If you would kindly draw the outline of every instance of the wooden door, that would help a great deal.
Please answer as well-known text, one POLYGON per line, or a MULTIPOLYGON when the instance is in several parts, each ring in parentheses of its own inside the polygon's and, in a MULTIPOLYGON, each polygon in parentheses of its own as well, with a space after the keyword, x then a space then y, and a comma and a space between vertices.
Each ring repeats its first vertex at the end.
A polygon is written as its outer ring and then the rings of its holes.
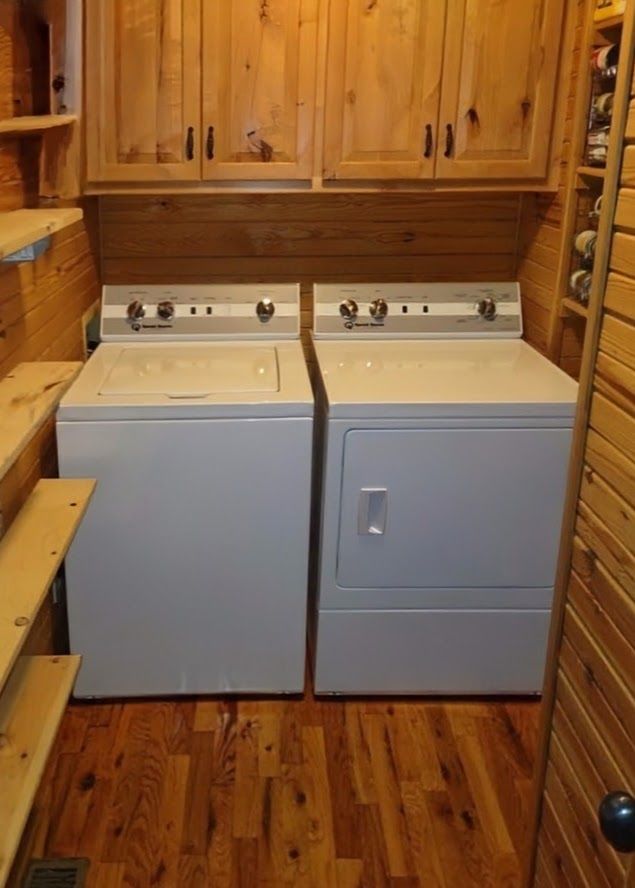
POLYGON ((447 0, 448 9, 439 124, 439 149, 437 153, 436 174, 438 178, 487 180, 545 178, 548 170, 556 83, 562 35, 564 0, 447 0))
POLYGON ((308 179, 312 177, 318 15, 318 0, 205 0, 203 7, 203 110, 204 144, 203 179, 263 180, 308 179))
POLYGON ((323 175, 325 179, 420 179, 433 177, 444 32, 446 0, 330 0, 326 87, 323 175))
MULTIPOLYGON (((631 86, 635 31, 635 8, 630 7, 624 26, 612 127, 580 385, 581 394, 555 604, 543 708, 543 736, 536 783, 536 805, 539 824, 532 886, 570 885, 585 888, 623 888, 634 884, 633 857, 623 853, 627 846, 606 840, 600 829, 599 805, 608 793, 619 792, 635 797, 635 145, 635 118, 631 113, 625 128, 626 144, 621 146, 629 102, 635 101, 635 85, 631 86)), ((635 817, 630 818, 631 844, 635 839, 635 817)))
POLYGON ((200 87, 200 0, 90 0, 86 5, 86 85, 87 177, 89 181, 158 182, 199 179, 201 170, 200 87))

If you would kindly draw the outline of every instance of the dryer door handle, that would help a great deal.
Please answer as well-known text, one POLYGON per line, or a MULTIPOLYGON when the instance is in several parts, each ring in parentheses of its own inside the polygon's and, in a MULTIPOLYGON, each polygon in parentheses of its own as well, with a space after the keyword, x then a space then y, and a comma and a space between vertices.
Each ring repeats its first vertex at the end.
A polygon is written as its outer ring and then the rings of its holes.
POLYGON ((384 535, 386 527, 387 515, 387 488, 364 488, 360 490, 358 512, 358 535, 384 535))

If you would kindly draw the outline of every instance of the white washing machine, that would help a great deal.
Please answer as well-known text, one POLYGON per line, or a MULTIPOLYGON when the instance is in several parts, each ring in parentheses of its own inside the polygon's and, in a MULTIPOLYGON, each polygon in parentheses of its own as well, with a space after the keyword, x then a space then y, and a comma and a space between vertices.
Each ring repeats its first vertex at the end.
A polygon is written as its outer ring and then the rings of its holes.
POLYGON ((317 358, 320 420, 324 428, 315 679, 317 693, 374 694, 483 694, 540 692, 542 681, 578 384, 522 341, 521 299, 517 283, 457 284, 318 285, 315 289, 315 350, 317 358))
POLYGON ((313 409, 313 398, 299 337, 299 286, 108 286, 103 289, 102 342, 59 407, 57 429, 61 477, 96 477, 98 487, 66 561, 67 596, 71 650, 84 656, 74 694, 83 698, 245 692, 298 693, 304 686, 313 409))

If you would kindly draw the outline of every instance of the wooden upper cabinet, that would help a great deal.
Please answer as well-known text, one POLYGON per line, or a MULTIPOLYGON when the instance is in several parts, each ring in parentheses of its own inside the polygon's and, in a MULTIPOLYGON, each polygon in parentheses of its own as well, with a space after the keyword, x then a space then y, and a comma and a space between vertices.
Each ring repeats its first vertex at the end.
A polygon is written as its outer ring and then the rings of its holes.
POLYGON ((86 4, 86 91, 87 177, 89 181, 108 182, 198 180, 201 174, 201 140, 200 0, 89 0, 86 4))
POLYGON ((329 14, 324 131, 324 179, 409 179, 428 178, 434 176, 434 157, 436 146, 440 81, 443 55, 445 0, 331 0, 329 14))
POLYGON ((447 19, 439 127, 439 144, 436 171, 437 178, 486 179, 544 179, 548 171, 559 55, 563 40, 562 25, 565 0, 447 0, 447 19))
POLYGON ((203 0, 203 179, 263 180, 310 179, 313 173, 313 142, 315 107, 318 20, 318 0, 203 0))
POLYGON ((532 186, 549 182, 555 101, 566 0, 167 0, 86 0, 86 104, 87 178, 89 183, 151 183, 164 186, 187 182, 311 180, 322 173, 325 181, 425 180, 472 186, 497 182, 532 186))

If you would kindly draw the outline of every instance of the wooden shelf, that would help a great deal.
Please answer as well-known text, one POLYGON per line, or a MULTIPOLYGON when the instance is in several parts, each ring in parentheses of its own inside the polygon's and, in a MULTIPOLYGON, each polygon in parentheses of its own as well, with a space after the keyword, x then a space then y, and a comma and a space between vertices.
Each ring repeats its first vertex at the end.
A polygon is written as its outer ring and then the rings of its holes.
POLYGON ((83 218, 83 212, 80 207, 56 209, 22 209, 0 214, 0 261, 34 243, 79 221, 83 218))
POLYGON ((566 296, 562 301, 562 306, 566 313, 573 313, 586 319, 588 315, 588 308, 581 303, 566 296))
POLYGON ((69 126, 77 122, 78 118, 74 115, 63 115, 41 115, 17 117, 0 120, 0 135, 11 135, 16 136, 33 134, 50 129, 69 126))
POLYGON ((602 167, 579 166, 577 169, 577 174, 583 178, 604 179, 606 174, 606 169, 602 167))
MULTIPOLYGON (((72 479, 44 479, 39 482, 0 543, 0 573, 3 591, 0 600, 0 690, 6 682, 32 626, 36 616, 45 599, 85 512, 96 484, 94 480, 72 479)), ((0 763, 2 758, 0 743, 0 763)))
POLYGON ((66 707, 81 660, 78 656, 59 657, 23 657, 16 666, 0 698, 0 886, 5 885, 58 728, 66 707))
POLYGON ((82 368, 81 362, 32 362, 18 365, 13 371, 0 381, 0 415, 2 419, 2 428, 0 434, 0 481, 21 452, 55 410, 61 398, 82 368))
POLYGON ((624 14, 609 17, 603 20, 595 20, 594 25, 595 29, 600 32, 611 30, 622 27, 624 22, 624 14))

